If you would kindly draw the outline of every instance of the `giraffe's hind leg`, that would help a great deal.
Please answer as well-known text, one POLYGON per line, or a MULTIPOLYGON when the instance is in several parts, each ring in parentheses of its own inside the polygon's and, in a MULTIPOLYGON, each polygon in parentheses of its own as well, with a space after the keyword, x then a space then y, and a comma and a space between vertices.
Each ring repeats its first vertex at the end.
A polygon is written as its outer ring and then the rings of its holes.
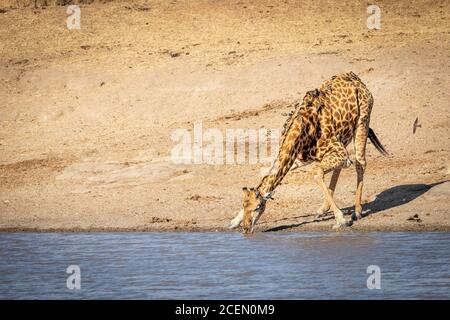
POLYGON ((352 220, 362 219, 362 208, 361 201, 362 195, 364 174, 366 166, 365 152, 368 133, 368 125, 365 124, 369 122, 364 121, 359 123, 356 129, 355 134, 354 144, 355 150, 355 159, 356 157, 355 165, 357 176, 357 183, 355 195, 355 210, 352 216, 352 220))
POLYGON ((321 189, 335 216, 336 224, 333 228, 337 228, 345 226, 350 226, 353 222, 345 219, 343 213, 337 206, 333 199, 333 195, 331 194, 324 181, 324 174, 332 170, 340 170, 341 168, 346 166, 346 152, 340 148, 324 156, 322 160, 313 170, 314 174, 314 178, 317 183, 321 189))
MULTIPOLYGON (((331 196, 333 196, 335 191, 336 186, 341 170, 341 168, 334 170, 330 181, 329 188, 329 192, 331 196)), ((325 196, 322 206, 316 211, 316 217, 314 218, 318 219, 319 218, 330 210, 331 205, 328 200, 325 196)))

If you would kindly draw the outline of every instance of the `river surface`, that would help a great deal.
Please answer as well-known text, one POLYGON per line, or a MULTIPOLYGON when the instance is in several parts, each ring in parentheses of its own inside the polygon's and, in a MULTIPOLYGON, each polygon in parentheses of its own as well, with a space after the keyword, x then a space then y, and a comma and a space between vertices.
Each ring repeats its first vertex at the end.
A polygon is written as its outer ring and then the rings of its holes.
POLYGON ((258 233, 252 236, 244 236, 238 233, 217 233, 151 232, 147 233, 0 233, 0 299, 397 299, 450 298, 450 233, 390 232, 357 233, 313 232, 289 233, 258 233))

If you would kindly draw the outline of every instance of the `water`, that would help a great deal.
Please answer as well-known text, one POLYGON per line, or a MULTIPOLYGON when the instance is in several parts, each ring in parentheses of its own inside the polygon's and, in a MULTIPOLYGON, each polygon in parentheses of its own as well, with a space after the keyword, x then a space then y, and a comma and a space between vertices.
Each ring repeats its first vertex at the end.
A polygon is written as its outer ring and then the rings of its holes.
POLYGON ((450 299, 450 233, 312 233, 259 233, 247 238, 237 233, 0 233, 0 299, 85 299, 89 298, 106 299, 317 299, 366 299, 403 298, 407 299, 426 298, 450 299), (69 276, 66 272, 68 265, 79 265, 81 272, 81 289, 69 290, 65 282, 69 276), (368 265, 378 265, 381 271, 380 290, 367 288, 368 265))

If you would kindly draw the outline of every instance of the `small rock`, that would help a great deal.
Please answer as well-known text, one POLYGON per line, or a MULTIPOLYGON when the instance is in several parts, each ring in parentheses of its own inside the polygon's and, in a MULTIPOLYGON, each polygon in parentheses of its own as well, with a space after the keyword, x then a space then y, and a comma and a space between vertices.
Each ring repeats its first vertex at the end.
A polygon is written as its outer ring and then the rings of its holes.
POLYGON ((421 222, 422 220, 420 219, 418 214, 414 214, 414 215, 409 217, 407 220, 410 221, 421 222))
POLYGON ((151 223, 163 223, 167 222, 166 223, 171 221, 171 219, 167 218, 151 217, 150 222, 151 223))

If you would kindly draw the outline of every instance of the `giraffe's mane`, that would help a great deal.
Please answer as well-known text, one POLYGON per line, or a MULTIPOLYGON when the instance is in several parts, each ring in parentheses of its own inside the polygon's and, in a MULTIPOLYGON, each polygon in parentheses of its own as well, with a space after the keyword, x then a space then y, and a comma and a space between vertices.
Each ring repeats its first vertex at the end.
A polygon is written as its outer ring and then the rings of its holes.
MULTIPOLYGON (((295 118, 297 118, 298 115, 301 110, 307 110, 308 107, 306 107, 302 104, 303 103, 298 101, 294 103, 293 102, 294 109, 288 115, 288 116, 283 125, 283 128, 281 133, 280 142, 280 146, 283 145, 283 144, 290 129, 293 123, 295 118)), ((318 89, 314 89, 316 90, 311 90, 306 93, 303 99, 307 97, 311 98, 312 99, 318 99, 319 91, 318 89)))
POLYGON ((285 120, 281 134, 280 141, 281 142, 280 145, 283 143, 290 128, 294 120, 298 113, 298 109, 300 108, 300 102, 299 104, 298 102, 294 104, 294 110, 290 111, 286 120, 285 120))
MULTIPOLYGON (((310 112, 314 110, 318 112, 321 109, 316 109, 315 107, 304 104, 304 100, 308 98, 311 101, 318 99, 320 99, 319 96, 322 93, 317 89, 311 90, 306 93, 302 101, 296 101, 291 104, 294 108, 289 114, 283 125, 283 127, 280 138, 279 145, 279 149, 278 153, 280 153, 283 146, 285 142, 287 135, 291 128, 293 124, 295 119, 299 118, 302 120, 303 116, 301 111, 310 111, 310 112)), ((264 182, 270 175, 270 173, 274 168, 275 163, 276 159, 274 161, 268 175, 264 176, 256 188, 258 190, 264 182)), ((302 121, 300 122, 304 123, 307 121, 302 121)))

